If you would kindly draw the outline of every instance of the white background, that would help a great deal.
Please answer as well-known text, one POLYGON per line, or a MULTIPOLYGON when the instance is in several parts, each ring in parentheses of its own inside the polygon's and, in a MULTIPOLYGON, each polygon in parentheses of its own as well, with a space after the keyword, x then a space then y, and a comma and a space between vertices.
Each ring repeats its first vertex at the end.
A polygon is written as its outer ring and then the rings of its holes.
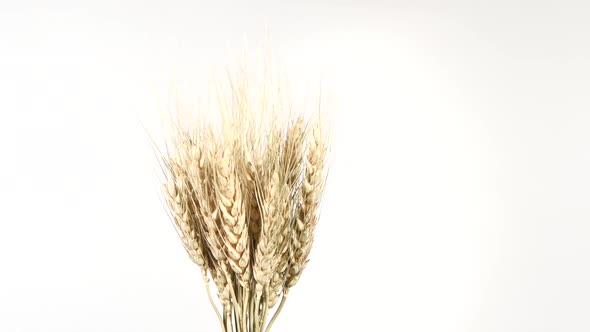
POLYGON ((507 1, 454 3, 398 1, 292 1, 290 5, 273 2, 124 1, 20 2, 3 0, 0 11, 0 331, 218 331, 216 317, 209 306, 199 272, 187 258, 160 202, 157 166, 144 127, 157 128, 170 87, 181 82, 199 84, 209 79, 209 68, 233 62, 242 47, 245 33, 250 47, 260 46, 267 23, 278 59, 288 64, 296 91, 314 93, 321 79, 335 96, 333 165, 323 213, 310 263, 275 326, 276 331, 477 331, 485 332, 590 331, 590 9, 572 1, 507 1))

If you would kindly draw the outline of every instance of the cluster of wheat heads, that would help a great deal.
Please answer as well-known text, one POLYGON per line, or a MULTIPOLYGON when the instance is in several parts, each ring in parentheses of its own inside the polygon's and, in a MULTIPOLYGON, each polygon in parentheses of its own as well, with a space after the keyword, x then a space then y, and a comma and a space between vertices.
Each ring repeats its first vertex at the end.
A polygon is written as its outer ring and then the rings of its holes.
POLYGON ((219 123, 214 123, 203 118, 198 121, 185 121, 178 115, 173 128, 173 137, 162 158, 166 176, 165 193, 170 213, 185 249, 192 261, 200 267, 211 303, 219 319, 223 331, 269 331, 275 319, 280 312, 290 290, 297 282, 306 265, 313 241, 327 174, 326 159, 328 148, 327 135, 321 110, 311 116, 297 115, 278 99, 256 103, 249 100, 244 90, 234 88, 221 100, 219 123), (216 285, 220 306, 211 297, 210 279, 216 285))

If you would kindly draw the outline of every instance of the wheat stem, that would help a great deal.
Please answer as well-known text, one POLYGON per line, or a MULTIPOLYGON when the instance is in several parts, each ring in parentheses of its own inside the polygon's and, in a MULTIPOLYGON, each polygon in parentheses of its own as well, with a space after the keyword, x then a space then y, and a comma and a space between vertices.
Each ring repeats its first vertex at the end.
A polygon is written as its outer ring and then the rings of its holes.
POLYGON ((224 328, 226 332, 231 332, 231 330, 228 326, 227 311, 228 310, 227 306, 224 306, 223 311, 223 322, 224 328))
POLYGON ((232 306, 232 314, 233 328, 234 328, 236 332, 239 332, 240 330, 240 326, 238 322, 238 315, 236 311, 236 306, 232 306))
POLYGON ((242 309, 243 307, 242 314, 242 330, 245 332, 247 331, 247 316, 248 310, 246 309, 248 304, 248 297, 249 293, 247 289, 244 289, 242 293, 242 305, 243 303, 242 309))
POLYGON ((256 306, 257 302, 256 299, 256 295, 254 292, 254 288, 252 288, 251 292, 250 311, 250 315, 249 319, 250 323, 250 331, 255 332, 256 330, 256 310, 256 306))
POLYGON ((255 304, 253 308, 254 309, 254 313, 253 317, 254 321, 254 331, 257 332, 259 331, 260 321, 260 297, 257 293, 255 296, 255 304))
POLYGON ((261 319, 260 332, 264 331, 264 326, 266 322, 268 307, 268 287, 265 289, 264 300, 262 304, 262 310, 261 319))
POLYGON ((284 289, 280 303, 267 326, 265 331, 268 332, 269 332, 274 322, 280 313, 286 301, 288 292, 288 288, 284 289))
POLYGON ((213 299, 211 295, 210 287, 209 282, 209 278, 207 277, 205 277, 205 284, 207 292, 208 298, 218 318, 220 323, 225 330, 223 322, 221 315, 216 305, 215 304, 213 299))

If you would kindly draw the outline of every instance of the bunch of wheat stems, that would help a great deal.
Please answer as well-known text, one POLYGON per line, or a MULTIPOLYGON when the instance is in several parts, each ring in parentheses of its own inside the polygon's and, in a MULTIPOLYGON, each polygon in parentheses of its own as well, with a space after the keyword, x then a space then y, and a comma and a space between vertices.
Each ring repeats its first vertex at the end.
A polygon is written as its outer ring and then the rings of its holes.
POLYGON ((172 140, 163 156, 166 177, 165 192, 169 210, 183 245, 192 261, 200 267, 211 303, 219 319, 223 331, 269 331, 285 302, 289 291, 297 282, 307 263, 314 237, 326 175, 327 137, 320 112, 312 116, 295 115, 281 98, 270 98, 268 92, 262 91, 262 102, 253 102, 248 92, 248 85, 231 85, 230 92, 219 101, 220 121, 216 124, 203 118, 195 122, 185 121, 179 116, 175 122, 172 140), (210 279, 216 285, 221 311, 211 295, 210 279))

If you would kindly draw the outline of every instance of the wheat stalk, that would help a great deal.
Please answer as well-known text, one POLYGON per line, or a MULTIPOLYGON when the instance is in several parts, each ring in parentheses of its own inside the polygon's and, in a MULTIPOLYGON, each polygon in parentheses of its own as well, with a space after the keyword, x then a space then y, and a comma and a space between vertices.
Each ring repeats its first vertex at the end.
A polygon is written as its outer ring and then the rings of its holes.
POLYGON ((266 81, 257 91, 243 75, 236 79, 230 77, 227 90, 220 90, 217 97, 220 114, 220 123, 208 122, 204 116, 199 122, 190 122, 186 114, 179 114, 175 120, 172 140, 162 157, 166 178, 165 188, 166 202, 182 243, 190 258, 201 270, 211 303, 219 319, 222 331, 256 332, 269 331, 283 308, 290 289, 297 283, 307 263, 313 242, 326 178, 327 137, 321 116, 308 118, 292 113, 278 89, 272 89, 273 83, 266 81), (220 306, 219 310, 209 291, 210 278, 216 288, 220 306), (276 307, 270 320, 270 313, 276 307))

